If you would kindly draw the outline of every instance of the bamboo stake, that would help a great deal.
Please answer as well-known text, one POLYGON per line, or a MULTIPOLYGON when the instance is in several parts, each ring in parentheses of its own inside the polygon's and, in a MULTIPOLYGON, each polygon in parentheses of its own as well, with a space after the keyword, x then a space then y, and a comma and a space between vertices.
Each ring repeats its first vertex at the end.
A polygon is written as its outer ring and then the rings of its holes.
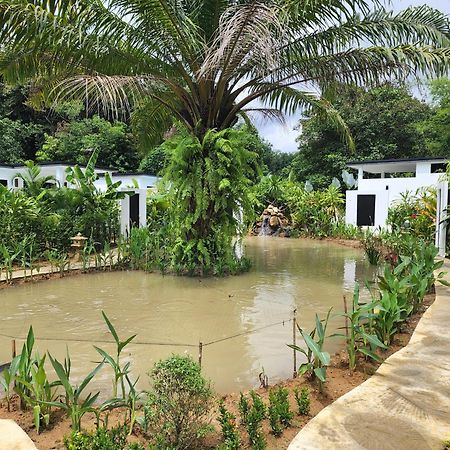
POLYGON ((14 339, 13 338, 11 342, 12 346, 12 358, 13 360, 16 356, 16 340, 14 339))
POLYGON ((199 344, 199 348, 198 346, 199 351, 198 358, 198 362, 201 369, 202 365, 203 349, 203 344, 200 340, 199 344))
POLYGON ((343 298, 344 304, 345 322, 345 326, 346 342, 348 342, 349 331, 348 328, 348 318, 347 313, 348 315, 348 310, 346 297, 344 294, 343 298))
MULTIPOLYGON (((297 322, 296 319, 296 315, 297 309, 294 309, 293 312, 293 321, 292 319, 293 325, 292 333, 293 338, 292 343, 293 341, 293 346, 296 346, 296 326, 297 322)), ((297 364, 296 351, 294 347, 293 352, 293 378, 297 378, 297 364)))

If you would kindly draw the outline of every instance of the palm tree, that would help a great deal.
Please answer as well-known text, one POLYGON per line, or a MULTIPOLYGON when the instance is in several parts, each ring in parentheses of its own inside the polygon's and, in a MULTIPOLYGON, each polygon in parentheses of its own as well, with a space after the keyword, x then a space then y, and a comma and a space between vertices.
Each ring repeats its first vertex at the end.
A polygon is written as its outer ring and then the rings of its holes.
POLYGON ((23 188, 27 195, 33 197, 37 197, 50 185, 57 185, 57 179, 53 176, 41 176, 41 168, 32 161, 29 160, 24 162, 24 166, 26 167, 26 171, 23 173, 17 173, 15 177, 22 179, 23 183, 23 188))
MULTIPOLYGON (((159 142, 172 125, 183 126, 200 142, 202 157, 208 157, 203 140, 210 130, 222 131, 232 127, 241 115, 246 119, 257 113, 282 120, 282 113, 291 113, 299 108, 312 109, 331 118, 351 146, 349 131, 330 103, 336 83, 374 84, 387 79, 442 75, 448 73, 450 57, 450 35, 448 18, 440 12, 425 6, 414 8, 395 14, 380 7, 372 12, 370 0, 9 0, 0 0, 0 38, 1 46, 0 71, 8 82, 33 77, 41 89, 35 98, 46 102, 72 98, 82 98, 88 110, 117 116, 133 109, 135 129, 144 130, 149 143, 159 142), (254 106, 257 99, 264 106, 254 106)), ((212 220, 211 208, 205 205, 202 224, 193 221, 190 226, 199 229, 212 220)))

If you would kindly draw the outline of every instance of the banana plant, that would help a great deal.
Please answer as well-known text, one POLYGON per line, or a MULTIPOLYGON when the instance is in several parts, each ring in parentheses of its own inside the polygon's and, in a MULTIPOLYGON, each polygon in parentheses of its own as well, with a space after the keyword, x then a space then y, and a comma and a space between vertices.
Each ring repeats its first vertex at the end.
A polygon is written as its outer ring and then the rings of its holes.
POLYGON ((113 397, 118 397, 118 386, 120 383, 122 394, 121 398, 125 400, 126 396, 125 383, 125 377, 129 374, 130 363, 128 362, 123 366, 121 366, 120 357, 123 350, 137 335, 132 335, 124 341, 120 340, 114 327, 108 318, 104 311, 101 312, 108 328, 116 343, 116 352, 115 356, 110 355, 104 350, 98 347, 94 346, 98 353, 103 357, 103 361, 110 365, 114 372, 113 387, 113 397))
POLYGON ((96 409, 94 405, 100 393, 99 391, 95 394, 89 393, 83 400, 82 395, 84 390, 102 367, 104 362, 99 363, 83 380, 79 385, 72 385, 70 381, 70 370, 71 364, 69 355, 65 358, 64 365, 54 358, 49 354, 49 358, 58 378, 55 384, 63 387, 64 390, 63 401, 45 401, 40 403, 48 406, 63 409, 71 420, 72 427, 72 431, 79 432, 81 428, 81 420, 84 414, 91 412, 95 412, 96 409))
POLYGON ((292 344, 288 344, 289 347, 304 354, 308 361, 300 365, 298 372, 299 375, 308 374, 312 379, 317 378, 319 381, 319 391, 322 392, 324 383, 326 382, 326 369, 330 364, 330 354, 323 349, 326 335, 326 331, 332 308, 330 308, 324 320, 319 319, 317 313, 315 319, 316 326, 309 334, 304 332, 302 328, 297 323, 297 327, 307 347, 307 351, 301 347, 292 344))

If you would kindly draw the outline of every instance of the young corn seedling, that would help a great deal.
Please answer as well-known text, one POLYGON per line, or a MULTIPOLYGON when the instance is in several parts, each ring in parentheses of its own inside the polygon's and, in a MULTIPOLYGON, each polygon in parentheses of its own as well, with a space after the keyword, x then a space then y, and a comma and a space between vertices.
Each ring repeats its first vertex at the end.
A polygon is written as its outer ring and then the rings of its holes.
POLYGON ((76 432, 80 431, 82 417, 88 412, 95 412, 94 404, 99 396, 99 392, 93 395, 90 393, 83 399, 82 394, 86 387, 102 367, 104 362, 97 365, 82 381, 79 386, 72 385, 70 381, 70 374, 71 362, 68 354, 63 365, 49 354, 49 358, 58 378, 54 385, 60 385, 64 390, 63 401, 41 402, 51 407, 56 407, 65 410, 67 416, 71 419, 72 431, 76 432))
POLYGON ((125 365, 121 366, 120 358, 123 350, 137 335, 132 335, 124 341, 120 340, 114 327, 108 318, 104 311, 101 312, 108 328, 116 343, 116 353, 114 357, 98 347, 94 346, 97 351, 103 358, 106 363, 110 365, 114 372, 113 387, 113 397, 118 397, 118 385, 120 384, 122 393, 121 397, 124 401, 126 397, 125 382, 125 378, 129 372, 130 364, 128 361, 125 365))

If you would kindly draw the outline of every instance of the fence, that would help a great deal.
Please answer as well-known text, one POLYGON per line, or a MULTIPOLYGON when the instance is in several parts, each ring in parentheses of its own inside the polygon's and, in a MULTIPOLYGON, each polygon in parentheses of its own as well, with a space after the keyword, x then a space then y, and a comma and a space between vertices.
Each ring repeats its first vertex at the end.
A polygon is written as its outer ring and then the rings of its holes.
MULTIPOLYGON (((228 336, 222 337, 205 342, 201 340, 197 343, 187 342, 163 342, 159 341, 133 340, 131 345, 146 346, 160 346, 186 348, 196 349, 198 352, 198 362, 201 367, 204 362, 205 355, 204 352, 205 349, 227 341, 231 341, 240 337, 257 333, 267 329, 279 326, 285 326, 291 324, 292 330, 292 334, 290 342, 284 342, 283 346, 289 343, 296 345, 297 331, 297 309, 294 309, 290 317, 258 327, 228 336)), ((35 341, 39 342, 88 343, 95 345, 98 344, 115 344, 115 340, 103 339, 73 338, 63 338, 40 336, 35 336, 35 341)), ((26 336, 16 336, 6 333, 0 333, 0 337, 11 340, 11 358, 13 358, 18 354, 19 344, 26 340, 26 336)), ((292 349, 292 360, 293 376, 296 377, 297 361, 297 352, 292 349)), ((7 361, 3 364, 0 364, 0 371, 8 365, 7 361)))

